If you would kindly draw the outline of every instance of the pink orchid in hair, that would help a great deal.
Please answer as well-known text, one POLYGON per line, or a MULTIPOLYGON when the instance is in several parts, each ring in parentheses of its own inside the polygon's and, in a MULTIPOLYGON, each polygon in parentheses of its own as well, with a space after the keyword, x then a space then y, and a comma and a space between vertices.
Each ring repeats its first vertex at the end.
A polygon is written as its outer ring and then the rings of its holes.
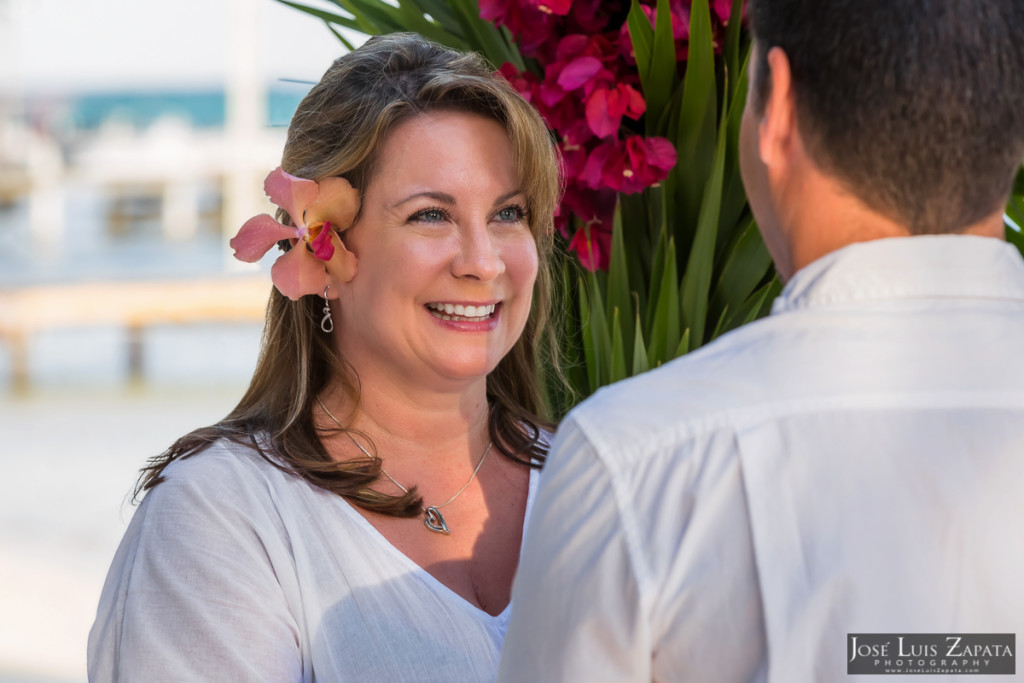
POLYGON ((247 262, 257 262, 280 240, 291 240, 292 248, 278 258, 271 270, 272 281, 280 292, 294 301, 305 295, 323 293, 328 283, 327 264, 334 257, 336 232, 350 228, 360 206, 359 192, 343 177, 330 177, 317 182, 290 175, 279 167, 266 176, 264 190, 272 202, 286 211, 294 225, 285 225, 265 213, 247 220, 229 243, 238 259, 247 262))

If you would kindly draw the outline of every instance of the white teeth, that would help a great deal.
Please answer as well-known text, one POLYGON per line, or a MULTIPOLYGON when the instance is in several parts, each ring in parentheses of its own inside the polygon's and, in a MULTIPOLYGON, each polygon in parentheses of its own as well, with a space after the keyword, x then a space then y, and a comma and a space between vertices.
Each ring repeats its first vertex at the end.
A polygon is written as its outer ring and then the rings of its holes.
POLYGON ((495 304, 477 306, 471 305, 436 303, 429 303, 426 307, 435 312, 439 318, 446 320, 468 320, 473 319, 478 320, 486 318, 493 314, 496 307, 495 304))

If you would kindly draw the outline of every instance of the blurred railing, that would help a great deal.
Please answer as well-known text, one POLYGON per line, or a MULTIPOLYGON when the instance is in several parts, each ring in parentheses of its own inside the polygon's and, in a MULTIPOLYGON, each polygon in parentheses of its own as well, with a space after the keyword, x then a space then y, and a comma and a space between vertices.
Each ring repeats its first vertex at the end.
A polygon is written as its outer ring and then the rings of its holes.
POLYGON ((271 285, 268 277, 261 275, 178 281, 147 281, 45 285, 0 290, 0 338, 8 347, 11 355, 12 389, 24 392, 30 385, 29 353, 33 335, 47 330, 116 325, 125 331, 126 368, 130 378, 141 378, 144 366, 144 341, 146 329, 154 326, 205 323, 259 322, 263 320, 271 285))

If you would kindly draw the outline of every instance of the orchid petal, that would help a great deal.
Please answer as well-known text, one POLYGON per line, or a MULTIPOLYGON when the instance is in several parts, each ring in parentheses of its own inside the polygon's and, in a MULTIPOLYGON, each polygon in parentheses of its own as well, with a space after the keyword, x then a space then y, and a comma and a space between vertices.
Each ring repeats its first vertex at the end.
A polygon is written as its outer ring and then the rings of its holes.
POLYGON ((645 153, 645 159, 648 164, 666 171, 671 170, 676 165, 677 159, 677 152, 674 146, 668 139, 661 137, 651 137, 642 141, 645 153))
POLYGON ((633 194, 646 186, 636 179, 636 172, 629 163, 631 159, 627 152, 627 147, 617 142, 609 151, 603 166, 601 176, 601 181, 603 185, 625 194, 633 194))
POLYGON ((646 110, 646 104, 642 94, 627 84, 618 87, 625 90, 628 97, 628 102, 626 111, 626 115, 635 120, 639 118, 646 110))
POLYGON ((589 125, 585 120, 575 120, 567 126, 563 126, 558 129, 566 146, 570 147, 577 146, 581 146, 594 137, 589 125))
POLYGON ((539 96, 542 103, 548 107, 553 107, 561 101, 566 96, 566 92, 556 84, 552 83, 548 80, 544 80, 539 87, 539 96))
POLYGON ((609 12, 614 10, 601 0, 574 0, 572 7, 572 17, 575 21, 584 31, 596 33, 604 30, 609 20, 609 12))
POLYGON ((592 149, 589 155, 583 169, 579 175, 579 181, 585 186, 596 189, 602 186, 602 170, 605 164, 609 154, 613 148, 612 143, 603 143, 592 149))
POLYGON ((691 13, 691 0, 670 0, 671 23, 673 31, 673 36, 676 41, 685 40, 689 40, 689 29, 691 13))
POLYGON ((588 229, 584 228, 580 228, 570 241, 569 248, 576 252, 581 265, 587 270, 592 271, 597 271, 597 255, 593 243, 590 238, 588 229))
POLYGON ((607 268, 611 243, 611 234, 600 229, 595 225, 579 228, 570 242, 569 246, 577 252, 580 263, 584 268, 590 271, 595 271, 607 268))
POLYGON ((568 148, 563 145, 561 152, 561 156, 563 176, 568 179, 573 179, 581 174, 585 166, 587 158, 587 151, 579 147, 568 148))
POLYGON ((506 13, 505 3, 495 0, 480 0, 479 5, 479 9, 481 18, 487 21, 502 23, 506 13))
POLYGON ((497 72, 511 84, 527 101, 532 102, 535 88, 537 83, 537 76, 531 72, 527 71, 520 73, 514 64, 506 61, 497 72))
POLYGON ((329 221, 339 230, 343 231, 351 227, 360 207, 360 193, 343 177, 328 177, 318 182, 319 193, 309 205, 305 207, 305 218, 307 226, 314 226, 329 221))
POLYGON ((601 71, 603 67, 601 61, 595 57, 587 56, 583 56, 575 59, 568 63, 562 70, 558 78, 558 84, 564 91, 570 91, 580 87, 590 79, 601 71))
POLYGON ((282 239, 296 238, 297 233, 295 228, 285 226, 267 214, 261 214, 246 221, 235 236, 228 243, 235 252, 235 257, 242 261, 249 262, 255 262, 260 260, 272 246, 282 239))
POLYGON ((582 34, 570 34, 561 38, 556 49, 556 60, 561 61, 567 60, 571 57, 579 54, 583 52, 589 44, 590 40, 589 36, 582 34))
POLYGON ((511 62, 505 61, 498 70, 498 71, 505 79, 511 82, 514 79, 520 77, 519 69, 511 62))
POLYGON ((585 96, 588 96, 598 88, 608 89, 612 87, 615 81, 615 75, 610 70, 602 68, 598 73, 584 84, 583 89, 585 96))
POLYGON ((625 113, 629 104, 629 100, 628 95, 621 89, 625 86, 620 86, 608 91, 608 109, 612 117, 620 119, 625 113))
POLYGON ((316 201, 319 193, 318 185, 314 181, 296 177, 284 171, 279 166, 267 176, 264 183, 264 191, 274 204, 282 208, 287 212, 293 223, 300 227, 304 227, 309 225, 303 214, 307 207, 316 201))
POLYGON ((278 290, 284 295, 293 300, 299 300, 302 296, 312 294, 320 294, 326 289, 328 282, 328 277, 324 263, 316 258, 306 247, 305 242, 299 241, 287 252, 277 259, 271 269, 271 279, 278 290))
POLYGON ((316 237, 312 240, 311 244, 315 257, 322 261, 327 261, 331 259, 334 253, 334 246, 331 239, 331 234, 333 230, 330 222, 325 222, 316 237))
POLYGON ((595 135, 602 138, 609 137, 617 132, 621 122, 622 112, 613 112, 613 92, 603 88, 593 92, 588 99, 586 105, 586 116, 588 124, 595 135))
POLYGON ((354 274, 354 270, 357 260, 353 254, 347 250, 338 233, 334 229, 324 232, 328 232, 333 250, 332 258, 324 262, 328 275, 338 281, 347 282, 354 274))
POLYGON ((566 208, 566 213, 571 212, 577 216, 583 224, 589 225, 598 224, 605 229, 610 231, 615 207, 617 203, 618 196, 616 192, 608 189, 592 190, 584 188, 578 184, 571 183, 566 186, 563 203, 566 208))

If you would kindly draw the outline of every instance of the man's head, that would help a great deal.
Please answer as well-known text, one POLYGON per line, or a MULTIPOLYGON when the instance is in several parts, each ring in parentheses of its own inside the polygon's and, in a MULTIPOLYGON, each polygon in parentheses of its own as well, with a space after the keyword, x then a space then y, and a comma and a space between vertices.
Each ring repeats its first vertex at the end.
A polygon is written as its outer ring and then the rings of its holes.
MULTIPOLYGON (((763 122, 766 108, 772 103, 773 59, 779 63, 791 92, 793 116, 803 150, 815 166, 870 209, 916 234, 961 232, 1004 205, 1012 181, 1024 155, 1024 1, 1015 0, 750 0, 749 10, 755 44, 747 118, 763 122)), ((751 188, 751 201, 758 212, 757 188, 751 188)))

